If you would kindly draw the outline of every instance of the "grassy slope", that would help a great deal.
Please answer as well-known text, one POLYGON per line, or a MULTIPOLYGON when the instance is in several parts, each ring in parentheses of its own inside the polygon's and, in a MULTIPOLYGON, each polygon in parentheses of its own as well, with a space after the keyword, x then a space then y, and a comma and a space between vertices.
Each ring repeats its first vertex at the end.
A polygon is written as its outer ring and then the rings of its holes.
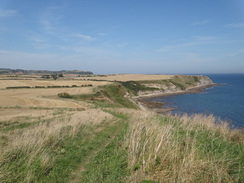
POLYGON ((123 96, 128 92, 133 91, 133 88, 126 88, 120 84, 112 84, 101 88, 93 95, 87 95, 71 96, 71 100, 85 100, 93 105, 96 111, 90 114, 93 119, 83 117, 86 123, 75 121, 71 117, 77 113, 75 111, 71 111, 68 116, 63 111, 54 118, 64 119, 63 121, 53 119, 17 128, 16 127, 1 131, 1 148, 9 149, 1 153, 0 160, 0 182, 240 182, 244 181, 244 134, 236 130, 230 130, 226 124, 216 125, 216 120, 210 116, 206 117, 201 115, 180 117, 162 116, 151 112, 136 110, 136 106, 130 101, 123 96), (41 129, 45 126, 42 133, 47 133, 47 129, 60 125, 61 121, 63 125, 52 134, 48 133, 45 137, 45 141, 38 145, 27 142, 28 146, 21 146, 16 149, 13 143, 11 147, 11 135, 19 135, 32 132, 35 128, 41 129), (94 120, 98 120, 99 117, 100 123, 91 124, 94 120), (103 111, 104 115, 99 115, 99 111, 103 111))
POLYGON ((124 87, 128 89, 130 93, 134 95, 138 95, 139 91, 143 91, 141 92, 148 91, 155 91, 159 90, 159 88, 146 86, 147 84, 154 85, 158 85, 162 87, 168 88, 169 87, 176 86, 174 87, 180 90, 185 90, 189 88, 189 87, 193 87, 197 85, 200 81, 201 79, 205 79, 207 80, 208 78, 204 76, 194 76, 180 75, 176 75, 170 79, 164 80, 151 80, 143 81, 132 81, 120 82, 124 87))

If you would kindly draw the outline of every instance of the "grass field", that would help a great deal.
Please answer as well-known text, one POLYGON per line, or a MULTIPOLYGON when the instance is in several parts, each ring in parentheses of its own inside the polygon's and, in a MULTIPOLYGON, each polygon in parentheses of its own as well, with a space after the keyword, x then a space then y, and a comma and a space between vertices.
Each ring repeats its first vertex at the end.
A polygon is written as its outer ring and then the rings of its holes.
MULTIPOLYGON (((127 182, 138 183, 177 182, 188 183, 203 182, 224 182, 228 183, 235 182, 244 182, 244 136, 243 131, 230 129, 226 122, 221 122, 213 116, 196 115, 188 116, 180 116, 160 115, 153 112, 140 110, 131 99, 125 97, 128 93, 132 93, 133 87, 128 88, 120 83, 113 83, 91 81, 92 87, 25 89, 0 89, 0 98, 0 182, 6 183, 51 182, 77 183, 90 182, 104 182, 108 183, 127 182), (57 95, 66 92, 69 97, 65 98, 66 95, 57 95)), ((75 83, 64 83, 70 85, 75 83)))

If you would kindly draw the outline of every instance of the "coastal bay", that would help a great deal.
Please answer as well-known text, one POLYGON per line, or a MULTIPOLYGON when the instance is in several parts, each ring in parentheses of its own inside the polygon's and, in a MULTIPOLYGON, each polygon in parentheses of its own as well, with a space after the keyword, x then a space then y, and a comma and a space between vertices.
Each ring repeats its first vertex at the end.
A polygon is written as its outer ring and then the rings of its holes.
POLYGON ((219 118, 228 122, 232 127, 237 128, 243 128, 244 124, 243 118, 244 118, 243 113, 244 109, 243 104, 244 100, 243 97, 244 85, 243 81, 244 75, 242 74, 213 74, 208 76, 212 79, 214 83, 219 83, 213 86, 203 88, 200 90, 189 92, 181 93, 184 95, 179 95, 176 93, 174 93, 167 95, 156 96, 148 98, 143 98, 139 100, 145 104, 152 102, 165 104, 161 106, 151 106, 157 108, 153 110, 161 112, 168 109, 173 109, 169 111, 173 114, 178 114, 183 115, 184 113, 191 114, 200 113, 208 115, 213 115, 219 118))

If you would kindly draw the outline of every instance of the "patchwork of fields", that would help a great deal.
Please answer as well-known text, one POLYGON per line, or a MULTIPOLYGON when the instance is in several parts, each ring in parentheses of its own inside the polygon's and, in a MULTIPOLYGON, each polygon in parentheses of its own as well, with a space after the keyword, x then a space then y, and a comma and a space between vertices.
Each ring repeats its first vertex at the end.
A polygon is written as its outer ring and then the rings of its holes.
POLYGON ((0 107, 13 107, 17 106, 28 107, 35 107, 58 108, 83 108, 82 102, 72 101, 64 101, 57 97, 57 93, 67 92, 71 94, 85 94, 92 93, 94 87, 103 85, 108 83, 107 82, 87 81, 72 81, 74 80, 68 81, 43 81, 37 80, 31 79, 33 80, 0 80, 0 107), (6 89, 6 87, 20 87, 25 86, 31 87, 40 86, 46 87, 44 88, 30 88, 10 89, 6 89), (46 88, 49 86, 68 86, 70 87, 54 88, 46 88), (81 86, 92 85, 93 87, 83 87, 81 86), (77 87, 71 87, 75 85, 77 87))

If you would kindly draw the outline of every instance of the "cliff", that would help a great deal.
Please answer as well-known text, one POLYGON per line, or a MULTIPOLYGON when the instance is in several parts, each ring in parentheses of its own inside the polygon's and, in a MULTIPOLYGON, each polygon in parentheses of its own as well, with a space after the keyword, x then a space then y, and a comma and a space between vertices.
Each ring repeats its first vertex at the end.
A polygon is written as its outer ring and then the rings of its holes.
POLYGON ((136 105, 141 109, 143 110, 147 110, 149 109, 153 111, 158 112, 160 113, 169 111, 174 109, 166 108, 161 107, 165 104, 158 102, 151 102, 147 100, 144 100, 144 98, 151 97, 159 96, 172 95, 188 93, 194 93, 198 92, 202 89, 216 85, 213 82, 209 77, 205 76, 200 76, 180 75, 176 75, 172 77, 173 78, 162 80, 140 81, 133 81, 121 82, 121 84, 125 87, 127 91, 125 95, 124 96, 136 105))
POLYGON ((140 82, 139 84, 144 87, 139 87, 143 89, 139 89, 135 95, 139 97, 144 97, 154 95, 160 95, 173 94, 189 92, 194 90, 195 91, 199 89, 211 86, 215 85, 214 84, 210 78, 206 76, 197 76, 181 75, 177 75, 172 78, 167 80, 157 81, 148 81, 140 82))

